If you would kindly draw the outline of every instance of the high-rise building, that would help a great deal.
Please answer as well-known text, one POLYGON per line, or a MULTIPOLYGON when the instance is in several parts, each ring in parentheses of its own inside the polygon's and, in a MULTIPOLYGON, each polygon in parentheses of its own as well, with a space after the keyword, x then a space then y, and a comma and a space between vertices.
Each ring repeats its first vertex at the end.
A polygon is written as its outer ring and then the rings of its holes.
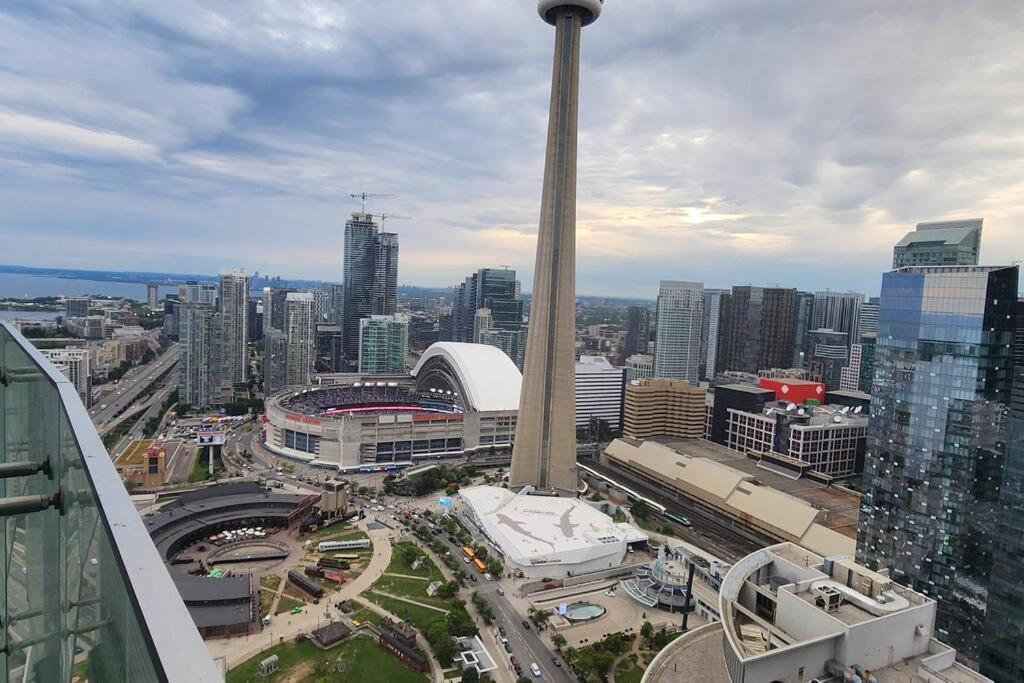
POLYGON ((245 384, 248 377, 248 313, 249 277, 244 270, 236 270, 220 274, 219 283, 218 308, 220 327, 218 331, 219 373, 218 381, 223 385, 245 384))
POLYGON ((398 234, 394 233, 380 233, 377 237, 375 244, 374 278, 373 285, 374 289, 372 310, 374 315, 393 315, 397 313, 397 295, 399 244, 398 234))
POLYGON ((657 324, 655 347, 655 377, 684 379, 695 385, 698 381, 703 297, 703 284, 698 282, 661 281, 657 305, 657 324))
POLYGON ((622 428, 624 385, 624 368, 614 367, 605 356, 581 356, 575 368, 575 404, 577 429, 586 428, 590 421, 596 419, 605 422, 611 430, 617 431, 622 428))
POLYGON ((473 343, 482 343, 482 338, 483 332, 490 330, 494 328, 491 309, 487 308, 479 308, 474 317, 473 343))
POLYGON ((216 368, 215 337, 215 311, 213 305, 204 303, 180 304, 179 311, 179 330, 180 348, 178 389, 180 403, 201 409, 207 408, 215 403, 218 393, 215 389, 217 372, 216 368))
POLYGON ((201 303, 215 305, 217 296, 217 285, 210 283, 200 283, 196 281, 188 281, 178 285, 178 298, 183 303, 201 303))
POLYGON ((525 345, 523 341, 523 332, 496 329, 491 328, 480 331, 479 343, 499 348, 512 360, 521 371, 524 364, 525 345))
POLYGON ((287 383, 287 342, 288 338, 287 325, 287 296, 296 290, 290 288, 266 287, 263 290, 263 316, 262 320, 264 352, 263 364, 264 392, 268 397, 285 389, 287 383))
POLYGON ((776 393, 771 389, 745 384, 727 384, 716 387, 713 396, 711 440, 726 446, 728 437, 729 417, 731 411, 740 411, 757 414, 763 412, 765 404, 776 399, 776 393))
POLYGON ((147 306, 152 310, 158 309, 159 305, 159 286, 155 283, 147 283, 147 306))
POLYGON ((846 391, 855 391, 859 390, 862 364, 862 344, 856 343, 850 347, 848 364, 840 370, 840 376, 839 389, 846 391))
POLYGON ((646 354, 635 354, 626 359, 625 365, 626 371, 626 379, 627 383, 635 380, 648 379, 653 377, 654 365, 654 360, 653 356, 646 354))
POLYGON ((375 316, 360 320, 359 372, 366 374, 396 374, 406 372, 406 362, 408 351, 409 320, 403 316, 396 315, 388 316, 375 316))
POLYGON ((360 342, 360 320, 371 315, 392 315, 397 311, 398 237, 395 233, 380 233, 372 215, 364 213, 353 213, 345 228, 342 318, 341 323, 345 337, 345 348, 346 360, 353 365, 357 362, 360 342))
POLYGON ((84 297, 66 297, 64 302, 65 306, 65 317, 87 317, 89 314, 91 299, 86 296, 84 297))
POLYGON ((249 298, 247 303, 248 309, 247 315, 248 317, 248 341, 251 343, 261 341, 263 333, 262 312, 262 305, 260 299, 256 298, 249 298))
POLYGON ((871 297, 865 302, 861 304, 860 309, 857 335, 856 339, 860 339, 867 333, 878 333, 879 297, 871 297))
MULTIPOLYGON (((872 399, 857 550, 858 560, 873 568, 888 568, 893 579, 939 600, 936 637, 957 647, 966 662, 977 664, 984 638, 994 542, 997 535, 997 507, 1001 484, 1012 388, 1018 281, 1018 267, 907 267, 883 274, 872 399)), ((1013 580, 1020 584, 1019 554, 1013 580)))
POLYGON ((705 404, 706 390, 694 386, 683 380, 661 379, 632 380, 625 386, 625 395, 623 436, 636 439, 649 439, 658 437, 699 438, 704 437, 705 423, 705 404))
POLYGON ((287 388, 307 386, 311 383, 315 360, 315 328, 313 308, 314 304, 314 295, 308 292, 287 293, 285 303, 286 359, 285 382, 287 388))
POLYGON ((860 344, 860 367, 858 389, 861 393, 871 393, 875 370, 875 352, 877 340, 877 332, 868 332, 862 336, 860 344))
POLYGON ((316 289, 310 292, 313 297, 313 302, 312 309, 314 324, 320 324, 327 323, 330 317, 330 296, 329 292, 323 289, 316 289))
POLYGON ((811 330, 808 336, 809 350, 808 368, 812 377, 816 378, 825 384, 828 389, 837 389, 841 388, 842 373, 849 363, 850 357, 850 348, 848 344, 848 337, 846 333, 827 328, 811 330))
POLYGON ((509 485, 516 488, 528 486, 573 497, 577 489, 576 438, 574 423, 575 313, 576 170, 579 76, 580 27, 594 22, 601 12, 601 0, 541 0, 538 7, 541 17, 556 28, 554 60, 544 176, 526 357, 509 485))
POLYGON ((1016 322, 1013 368, 1014 375, 1007 426, 1007 443, 995 537, 995 550, 991 572, 987 605, 987 623, 982 645, 981 672, 998 681, 1024 681, 1024 556, 1024 416, 1024 300, 1017 301, 1015 318, 1016 322))
POLYGON ((851 346, 858 338, 860 308, 864 303, 864 294, 856 292, 829 291, 816 291, 812 324, 812 330, 827 329, 846 334, 847 347, 851 346))
MULTIPOLYGON (((524 349, 523 337, 523 303, 517 294, 516 270, 484 268, 469 276, 457 287, 455 304, 453 308, 454 340, 480 344, 482 333, 487 330, 499 330, 507 333, 497 336, 504 340, 502 347, 507 346, 513 350, 509 357, 515 360, 524 354, 518 349, 524 349), (487 309, 490 313, 489 327, 480 328, 481 321, 475 320, 479 309, 487 309)), ((517 360, 517 365, 522 366, 522 362, 517 360)))
POLYGON ((915 231, 909 233, 895 245, 893 255, 893 269, 909 266, 950 265, 978 265, 983 219, 975 219, 944 221, 918 224, 915 231))
POLYGON ((808 347, 809 342, 808 335, 812 327, 815 295, 811 292, 797 291, 795 299, 795 308, 793 338, 793 358, 790 367, 797 368, 807 368, 809 361, 808 347))
POLYGON ((62 348, 60 349, 44 349, 39 352, 45 357, 71 382, 85 407, 90 408, 91 401, 90 350, 78 348, 62 348))
MULTIPOLYGON (((722 297, 728 291, 720 289, 704 289, 703 300, 699 364, 699 377, 702 380, 714 378, 717 368, 717 358, 721 317, 721 309, 722 297)), ((643 353, 647 350, 640 350, 635 353, 643 353)))
POLYGON ((762 368, 783 367, 789 366, 793 357, 793 334, 796 312, 796 289, 768 288, 748 286, 737 286, 732 288, 730 313, 728 323, 726 354, 717 360, 718 369, 755 373, 762 368))
POLYGON ((626 336, 619 356, 624 359, 636 354, 647 354, 650 337, 650 318, 651 310, 644 306, 630 306, 628 311, 626 336))

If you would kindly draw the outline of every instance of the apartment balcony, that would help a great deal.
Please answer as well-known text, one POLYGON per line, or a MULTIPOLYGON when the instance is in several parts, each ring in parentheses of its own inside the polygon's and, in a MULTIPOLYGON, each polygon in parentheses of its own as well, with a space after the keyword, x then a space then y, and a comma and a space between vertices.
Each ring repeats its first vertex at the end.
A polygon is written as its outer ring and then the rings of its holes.
POLYGON ((0 321, 0 534, 4 556, 0 568, 0 683, 63 683, 78 680, 103 683, 164 681, 202 683, 222 680, 139 517, 73 385, 9 324, 0 321))

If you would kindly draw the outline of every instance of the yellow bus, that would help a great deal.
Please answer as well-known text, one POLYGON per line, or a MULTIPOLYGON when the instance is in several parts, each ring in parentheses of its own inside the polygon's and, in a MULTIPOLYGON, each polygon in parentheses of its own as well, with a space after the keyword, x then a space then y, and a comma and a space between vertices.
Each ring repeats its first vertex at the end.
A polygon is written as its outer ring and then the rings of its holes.
POLYGON ((468 558, 472 559, 475 557, 475 553, 472 548, 468 547, 463 547, 462 550, 463 554, 468 558))
POLYGON ((475 565, 479 572, 484 573, 486 572, 486 566, 484 562, 478 558, 473 559, 473 564, 475 565))

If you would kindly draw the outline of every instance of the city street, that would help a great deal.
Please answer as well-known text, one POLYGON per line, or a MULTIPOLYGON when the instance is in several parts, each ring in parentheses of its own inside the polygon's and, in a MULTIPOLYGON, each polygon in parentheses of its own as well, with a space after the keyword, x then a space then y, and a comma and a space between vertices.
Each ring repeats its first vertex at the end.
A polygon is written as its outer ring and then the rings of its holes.
POLYGON ((165 352, 150 363, 130 369, 118 382, 115 389, 99 400, 89 411, 90 416, 97 427, 101 427, 126 409, 146 392, 150 390, 151 386, 176 368, 179 357, 178 344, 172 344, 165 352))

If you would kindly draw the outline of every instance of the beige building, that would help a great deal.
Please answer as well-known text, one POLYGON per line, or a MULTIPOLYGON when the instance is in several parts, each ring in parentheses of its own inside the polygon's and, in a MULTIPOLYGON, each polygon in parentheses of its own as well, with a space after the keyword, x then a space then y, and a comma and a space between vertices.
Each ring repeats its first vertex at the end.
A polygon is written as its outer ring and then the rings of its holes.
POLYGON ((685 438, 698 438, 704 436, 705 420, 705 390, 694 386, 684 380, 662 379, 633 380, 626 386, 623 435, 628 438, 643 439, 665 436, 685 438))

